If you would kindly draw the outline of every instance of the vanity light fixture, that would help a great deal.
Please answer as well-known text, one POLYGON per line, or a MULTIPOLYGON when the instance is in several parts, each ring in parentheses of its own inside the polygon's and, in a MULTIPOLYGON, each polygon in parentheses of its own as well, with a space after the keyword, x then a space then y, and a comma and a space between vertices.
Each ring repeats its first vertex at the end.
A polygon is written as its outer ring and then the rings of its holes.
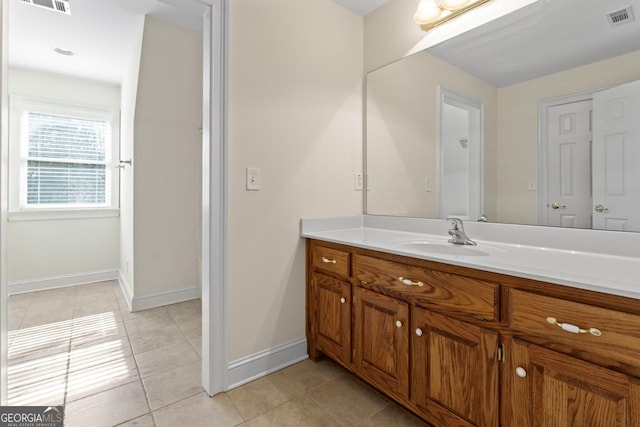
POLYGON ((422 30, 427 31, 441 24, 481 5, 491 0, 420 0, 419 6, 413 18, 415 22, 421 25, 422 30))

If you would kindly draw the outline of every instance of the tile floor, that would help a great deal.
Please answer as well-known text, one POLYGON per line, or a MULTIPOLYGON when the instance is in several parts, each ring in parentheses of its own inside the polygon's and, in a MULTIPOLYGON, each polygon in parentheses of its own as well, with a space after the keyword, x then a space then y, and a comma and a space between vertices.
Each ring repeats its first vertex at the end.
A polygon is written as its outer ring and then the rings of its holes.
POLYGON ((99 283, 12 296, 9 300, 9 405, 65 405, 65 426, 159 426, 214 426, 274 426, 420 426, 425 425, 398 406, 362 384, 347 372, 330 361, 316 363, 304 361, 238 388, 209 398, 200 386, 201 358, 201 302, 196 300, 134 313, 129 312, 118 285, 114 282, 99 283))

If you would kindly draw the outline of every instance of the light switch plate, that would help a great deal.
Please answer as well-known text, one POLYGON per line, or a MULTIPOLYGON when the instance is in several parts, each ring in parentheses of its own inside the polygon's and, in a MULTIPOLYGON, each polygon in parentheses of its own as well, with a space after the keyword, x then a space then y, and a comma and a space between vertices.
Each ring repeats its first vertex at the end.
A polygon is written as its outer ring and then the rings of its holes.
POLYGON ((260 178, 260 168, 246 168, 246 190, 251 191, 256 191, 260 190, 261 179, 260 178))
POLYGON ((358 173, 354 174, 354 189, 357 191, 362 191, 363 189, 363 174, 361 173, 358 173))

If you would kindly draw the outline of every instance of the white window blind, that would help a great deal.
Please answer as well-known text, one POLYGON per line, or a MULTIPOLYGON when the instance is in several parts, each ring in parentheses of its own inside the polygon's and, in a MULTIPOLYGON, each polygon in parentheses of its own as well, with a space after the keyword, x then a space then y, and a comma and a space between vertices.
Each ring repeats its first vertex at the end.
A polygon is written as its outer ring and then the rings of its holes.
POLYGON ((61 104, 21 97, 12 98, 10 141, 10 172, 12 178, 10 204, 10 212, 92 209, 116 209, 118 199, 118 169, 114 168, 113 159, 118 158, 117 153, 119 127, 117 111, 101 110, 61 104))
POLYGON ((104 121, 88 120, 33 113, 27 113, 28 129, 27 180, 27 206, 59 205, 92 205, 103 206, 107 203, 106 184, 106 148, 111 137, 109 124, 104 121))

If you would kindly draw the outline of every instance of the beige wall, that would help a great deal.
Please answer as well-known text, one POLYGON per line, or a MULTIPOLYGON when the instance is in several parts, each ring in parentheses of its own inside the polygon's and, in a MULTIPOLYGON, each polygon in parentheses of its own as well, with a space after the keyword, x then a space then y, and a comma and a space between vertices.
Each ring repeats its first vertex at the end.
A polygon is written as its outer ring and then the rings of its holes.
POLYGON ((484 144, 485 148, 485 214, 495 218, 495 168, 490 165, 495 165, 497 94, 497 88, 453 66, 426 52, 421 52, 367 74, 367 173, 371 182, 367 194, 367 213, 372 214, 411 216, 436 218, 438 214, 438 181, 439 177, 438 126, 439 118, 438 85, 483 103, 485 108, 484 144), (430 177, 432 192, 425 192, 425 179, 430 177))
POLYGON ((95 218, 64 220, 10 221, 8 246, 9 262, 9 282, 22 282, 37 279, 45 279, 64 276, 106 271, 116 271, 118 263, 118 248, 119 222, 117 218, 95 218))
MULTIPOLYGON (((49 278, 58 276, 80 274, 110 270, 117 270, 119 254, 119 217, 78 219, 10 221, 8 225, 8 249, 9 263, 8 270, 10 282, 49 278)), ((9 74, 9 89, 11 95, 20 95, 79 105, 120 109, 120 90, 117 86, 38 72, 12 69, 9 74)))
POLYGON ((133 289, 135 299, 199 287, 200 279, 198 264, 201 227, 201 163, 202 71, 202 33, 168 23, 148 15, 145 20, 141 54, 134 123, 133 168, 134 178, 133 217, 134 274, 133 289))
POLYGON ((634 80, 640 79, 640 50, 636 52, 558 73, 500 89, 498 91, 499 118, 498 123, 498 197, 497 204, 499 216, 497 218, 498 222, 526 224, 538 224, 538 191, 527 191, 527 184, 530 179, 538 183, 538 114, 539 102, 543 100, 616 85, 634 80))
POLYGON ((407 55, 415 45, 419 43, 426 35, 417 24, 412 21, 417 8, 419 0, 392 0, 366 16, 364 20, 364 71, 369 72, 397 60, 407 55))
MULTIPOLYGON (((138 27, 138 32, 135 38, 131 40, 131 46, 130 51, 125 53, 128 57, 121 85, 121 141, 120 158, 125 160, 134 158, 134 133, 136 101, 144 25, 144 17, 140 16, 138 27)), ((134 172, 133 167, 126 167, 120 170, 120 258, 119 262, 120 282, 127 292, 126 298, 130 299, 133 295, 134 273, 135 268, 134 251, 134 172)))
POLYGON ((235 0, 230 3, 230 27, 229 101, 230 113, 228 295, 229 361, 305 337, 305 273, 304 240, 299 237, 299 218, 360 214, 362 210, 361 192, 354 191, 353 174, 361 170, 362 144, 362 117, 363 19, 328 0, 290 1, 286 0, 235 0), (245 167, 261 168, 262 190, 255 192, 245 191, 245 167))

